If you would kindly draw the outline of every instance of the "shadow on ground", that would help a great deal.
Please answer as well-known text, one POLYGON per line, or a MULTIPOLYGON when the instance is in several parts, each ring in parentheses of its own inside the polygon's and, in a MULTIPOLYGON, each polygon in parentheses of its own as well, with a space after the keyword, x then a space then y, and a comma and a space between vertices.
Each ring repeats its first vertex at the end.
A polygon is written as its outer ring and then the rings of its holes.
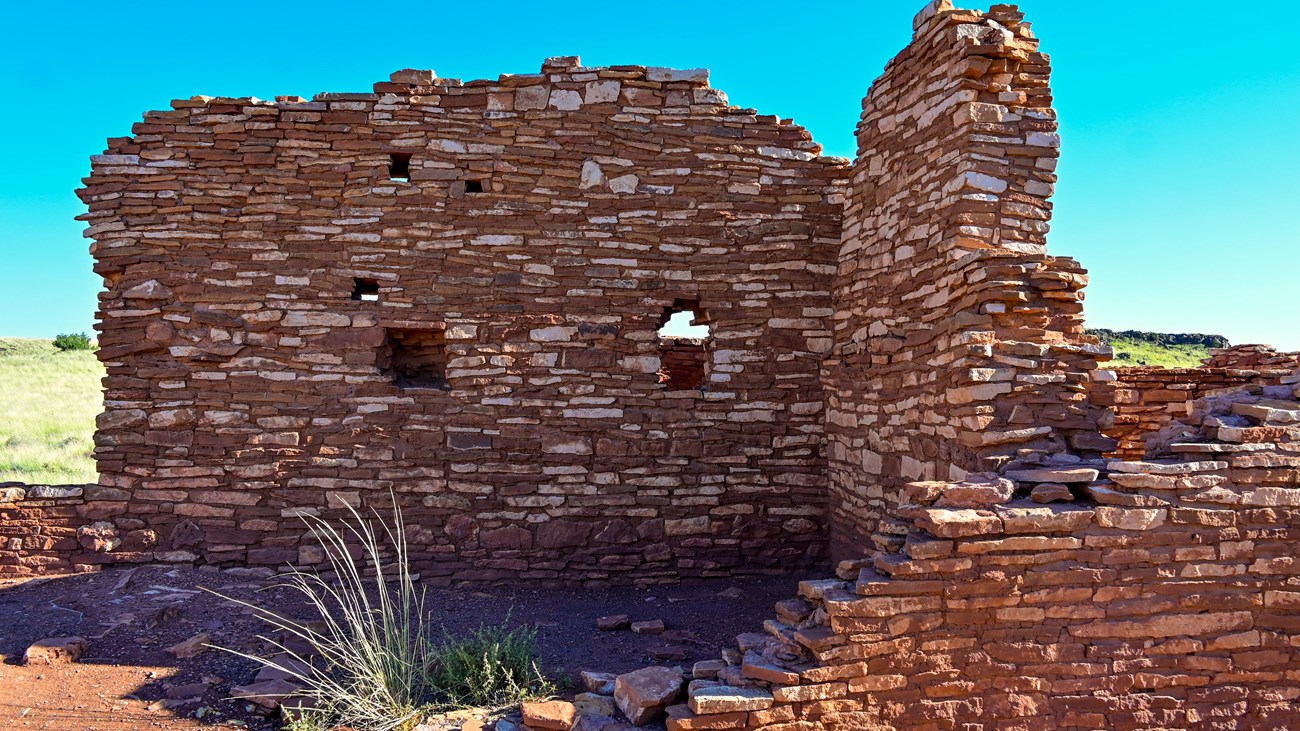
MULTIPOLYGON (((0 583, 0 616, 7 617, 0 641, 0 727, 7 729, 106 731, 145 729, 279 728, 277 722, 262 715, 253 704, 229 699, 231 687, 250 682, 258 667, 253 662, 210 648, 189 657, 178 657, 167 649, 205 633, 211 644, 257 653, 266 649, 257 637, 266 627, 248 610, 205 591, 202 587, 292 616, 311 618, 308 608, 292 593, 256 571, 142 566, 71 576, 0 583), (84 656, 77 663, 45 666, 21 666, 24 650, 35 641, 58 636, 81 636, 89 642, 84 656)), ((622 672, 653 664, 683 665, 715 657, 741 632, 760 631, 775 602, 796 595, 797 577, 757 577, 744 579, 706 580, 659 587, 545 588, 502 586, 427 589, 431 625, 453 634, 506 621, 537 628, 542 665, 549 674, 574 678, 580 670, 622 672), (596 630, 596 618, 625 613, 634 621, 662 619, 668 630, 658 635, 596 630)))

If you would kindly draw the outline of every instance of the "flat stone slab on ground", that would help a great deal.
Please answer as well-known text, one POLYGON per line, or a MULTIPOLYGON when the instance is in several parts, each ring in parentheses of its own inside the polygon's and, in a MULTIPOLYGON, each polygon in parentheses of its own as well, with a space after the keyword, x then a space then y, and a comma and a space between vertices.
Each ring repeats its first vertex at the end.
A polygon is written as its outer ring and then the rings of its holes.
POLYGON ((24 665, 48 665, 58 663, 72 663, 77 661, 84 653, 88 646, 87 640, 77 636, 55 637, 39 640, 28 647, 24 654, 24 665))
POLYGON ((533 729, 544 729, 556 731, 571 731, 577 719, 577 711, 575 704, 561 700, 548 700, 522 703, 522 714, 525 725, 533 729))

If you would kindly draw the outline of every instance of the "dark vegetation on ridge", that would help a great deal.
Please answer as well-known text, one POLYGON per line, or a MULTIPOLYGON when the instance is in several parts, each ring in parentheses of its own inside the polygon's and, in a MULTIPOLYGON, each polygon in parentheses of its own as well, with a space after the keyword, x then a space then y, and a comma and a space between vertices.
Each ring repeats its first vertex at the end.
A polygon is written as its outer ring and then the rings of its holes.
POLYGON ((1176 368, 1199 367, 1204 359, 1208 358, 1210 349, 1229 347, 1229 341, 1221 335, 1194 333, 1162 333, 1132 330, 1117 331, 1108 329, 1088 329, 1088 334, 1095 335, 1115 350, 1115 358, 1112 364, 1116 367, 1157 366, 1176 368))

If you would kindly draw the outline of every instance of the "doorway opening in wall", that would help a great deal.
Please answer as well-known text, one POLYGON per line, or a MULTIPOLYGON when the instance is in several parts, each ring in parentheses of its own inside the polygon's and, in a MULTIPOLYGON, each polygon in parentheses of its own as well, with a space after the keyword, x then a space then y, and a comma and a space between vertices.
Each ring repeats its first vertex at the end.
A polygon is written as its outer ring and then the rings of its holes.
POLYGON ((711 337, 711 328, 707 317, 696 300, 678 300, 666 309, 658 331, 661 367, 658 372, 659 382, 670 390, 704 389, 708 368, 708 347, 711 337))
POLYGON ((381 372, 387 374, 394 384, 400 389, 425 389, 445 391, 451 389, 446 376, 447 360, 445 332, 440 330, 387 329, 385 341, 378 358, 378 365, 381 372))

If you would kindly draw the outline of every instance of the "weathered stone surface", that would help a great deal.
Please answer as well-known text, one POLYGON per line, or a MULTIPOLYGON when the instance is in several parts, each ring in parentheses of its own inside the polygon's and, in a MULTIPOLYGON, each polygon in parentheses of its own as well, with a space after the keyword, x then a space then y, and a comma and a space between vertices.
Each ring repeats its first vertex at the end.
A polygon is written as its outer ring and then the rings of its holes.
POLYGON ((998 533, 1003 529, 1002 521, 997 514, 984 510, 963 509, 959 510, 943 509, 926 509, 916 520, 918 526, 928 531, 933 535, 940 538, 955 538, 998 533))
POLYGON ((47 665, 76 662, 84 653, 90 644, 85 638, 74 636, 48 638, 35 642, 24 651, 23 661, 25 665, 47 665))
POLYGON ((614 717, 616 712, 616 706, 611 694, 604 694, 593 692, 579 693, 574 699, 573 703, 579 715, 603 717, 614 717))
POLYGON ((105 521, 100 521, 77 528, 77 539, 81 546, 87 550, 99 553, 106 553, 116 550, 122 543, 121 535, 113 523, 105 521))
POLYGON ((773 706, 772 693, 756 688, 734 688, 722 686, 699 689, 693 693, 688 703, 691 711, 697 714, 711 714, 762 710, 773 706))
POLYGON ((939 507, 968 508, 986 508, 1009 501, 1015 493, 1015 484, 1006 479, 993 479, 986 482, 976 482, 964 481, 946 486, 935 504, 939 507))
MULTIPOLYGON (((1243 350, 1190 377, 1105 370, 1110 349, 1084 330, 1082 266, 1046 251, 1060 143, 1046 57, 1019 10, 1002 4, 977 12, 934 0, 917 17, 913 43, 889 65, 864 102, 855 164, 827 157, 799 126, 729 104, 702 73, 632 67, 584 68, 576 57, 548 58, 540 73, 461 83, 406 69, 368 94, 323 94, 311 102, 192 98, 150 115, 91 162, 84 217, 107 288, 100 299, 107 396, 96 439, 102 486, 20 490, 0 505, 0 571, 22 575, 125 560, 263 564, 320 561, 299 521, 402 502, 415 562, 431 581, 670 582, 685 578, 835 564, 837 580, 812 580, 712 664, 697 664, 686 701, 679 669, 659 668, 660 693, 620 678, 583 680, 644 721, 667 710, 670 731, 989 728, 1291 728, 1300 694, 1295 545, 1300 469, 1295 378, 1263 370, 1284 354, 1243 350), (706 339, 659 337, 673 316, 709 326, 706 339)), ((580 729, 627 731, 598 696, 580 729)), ((689 637, 677 633, 649 653, 683 658, 689 637)))
POLYGON ((632 623, 628 615, 621 614, 601 617, 596 620, 596 627, 601 630, 606 631, 622 630, 630 628, 632 623))
POLYGON ((206 632, 202 632, 172 646, 167 648, 167 652, 180 659, 191 658, 208 649, 210 641, 210 637, 206 632))
POLYGON ((574 703, 561 700, 524 702, 521 709, 525 725, 533 729, 549 729, 559 731, 571 731, 577 719, 577 710, 574 703))
POLYGON ((1094 482, 1099 476, 1099 471, 1091 468, 1055 469, 1012 470, 1005 473, 1006 478, 1019 482, 1054 483, 1061 483, 1072 484, 1094 482))
POLYGON ((673 668, 654 666, 616 676, 614 697, 620 711, 634 724, 642 725, 658 717, 680 694, 683 683, 681 672, 673 668))

